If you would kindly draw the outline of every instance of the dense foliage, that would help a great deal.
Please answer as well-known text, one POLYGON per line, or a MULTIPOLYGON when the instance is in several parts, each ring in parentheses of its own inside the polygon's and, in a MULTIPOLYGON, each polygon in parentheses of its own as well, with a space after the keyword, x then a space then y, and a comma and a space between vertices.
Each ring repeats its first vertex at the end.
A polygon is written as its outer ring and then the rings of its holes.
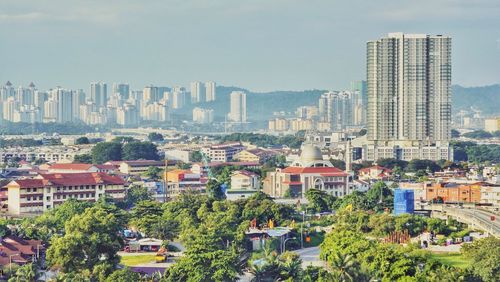
POLYGON ((100 164, 108 161, 131 160, 137 160, 141 159, 152 160, 158 160, 159 158, 156 145, 150 142, 139 142, 135 140, 131 142, 123 142, 124 139, 119 139, 112 142, 102 142, 98 143, 93 147, 91 152, 92 158, 92 162, 96 164, 100 164))
POLYGON ((221 141, 224 142, 232 141, 249 142, 260 147, 270 147, 280 145, 285 145, 291 148, 299 148, 304 140, 301 134, 280 136, 268 135, 264 134, 248 133, 232 133, 234 134, 226 135, 221 137, 221 141))
POLYGON ((102 132, 108 129, 102 126, 98 128, 82 123, 33 123, 35 124, 21 122, 17 123, 10 122, 5 120, 0 126, 0 134, 14 135, 37 134, 43 133, 52 134, 56 133, 63 135, 74 135, 90 133, 98 131, 102 132))
POLYGON ((467 161, 479 163, 482 162, 492 162, 496 163, 500 161, 500 145, 492 144, 486 144, 480 145, 473 142, 453 142, 454 156, 455 161, 467 161))

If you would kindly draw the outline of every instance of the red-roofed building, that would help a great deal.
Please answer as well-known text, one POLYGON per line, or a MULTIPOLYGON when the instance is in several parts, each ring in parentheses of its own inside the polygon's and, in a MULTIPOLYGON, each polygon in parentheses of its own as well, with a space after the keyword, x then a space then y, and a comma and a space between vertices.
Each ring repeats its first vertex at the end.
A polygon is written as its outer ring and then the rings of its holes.
POLYGON ((384 180, 389 178, 392 174, 392 170, 381 166, 376 165, 370 167, 361 169, 358 171, 358 175, 359 179, 366 180, 384 180))
POLYGON ((50 173, 77 173, 94 172, 98 172, 98 168, 95 166, 91 164, 73 163, 56 163, 49 166, 48 171, 50 173))
POLYGON ((334 167, 330 163, 323 160, 321 152, 316 146, 307 144, 303 146, 300 158, 294 162, 292 166, 282 169, 276 169, 276 171, 268 172, 266 179, 264 181, 264 187, 263 192, 268 194, 273 197, 283 197, 288 194, 293 197, 303 197, 308 190, 313 188, 325 191, 333 196, 342 197, 351 193, 352 187, 348 186, 349 174, 342 170, 334 167))
POLYGON ((0 239, 0 266, 5 266, 11 263, 22 265, 29 263, 36 260, 42 255, 45 250, 45 248, 40 240, 25 240, 16 236, 7 236, 0 239))
POLYGON ((32 179, 25 179, 13 180, 4 187, 7 191, 7 195, 8 213, 15 215, 26 213, 37 213, 45 211, 58 205, 71 198, 94 202, 105 194, 110 196, 115 199, 122 200, 125 196, 125 182, 121 177, 98 172, 92 173, 54 173, 40 174, 36 177, 32 179))

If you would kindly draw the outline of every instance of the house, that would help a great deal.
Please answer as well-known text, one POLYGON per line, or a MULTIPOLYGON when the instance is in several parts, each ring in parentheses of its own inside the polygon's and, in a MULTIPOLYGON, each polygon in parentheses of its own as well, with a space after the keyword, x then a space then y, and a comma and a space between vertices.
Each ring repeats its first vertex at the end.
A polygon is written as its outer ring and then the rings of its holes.
POLYGON ((208 175, 208 169, 211 169, 222 166, 233 166, 240 167, 246 169, 257 169, 261 167, 262 165, 258 162, 211 162, 206 164, 200 163, 196 163, 192 164, 191 169, 192 172, 195 173, 200 174, 204 176, 208 175))
POLYGON ((124 180, 120 177, 98 172, 90 173, 54 173, 40 174, 34 178, 13 180, 3 187, 7 192, 8 213, 12 215, 19 215, 25 213, 40 213, 61 204, 68 199, 76 199, 94 202, 105 195, 107 195, 117 200, 124 200, 126 192, 124 180))
POLYGON ((359 179, 366 180, 385 180, 392 176, 392 170, 381 166, 376 165, 367 168, 363 168, 358 171, 358 175, 359 179))
POLYGON ((234 200, 243 198, 248 197, 259 191, 260 187, 260 181, 259 176, 255 173, 249 171, 243 170, 234 171, 231 176, 231 183, 230 188, 226 192, 226 197, 230 200, 234 200))
POLYGON ((0 239, 0 266, 4 267, 12 263, 19 265, 23 265, 35 261, 45 253, 45 248, 41 240, 25 240, 16 236, 10 235, 0 239))
POLYGON ((322 190, 336 197, 341 197, 353 193, 353 186, 348 186, 349 174, 337 168, 333 167, 329 161, 324 161, 322 155, 321 151, 318 147, 311 144, 304 145, 299 159, 295 160, 292 166, 282 169, 278 168, 274 171, 268 173, 264 183, 264 187, 263 192, 273 197, 298 197, 303 198, 308 190, 313 188, 322 190))

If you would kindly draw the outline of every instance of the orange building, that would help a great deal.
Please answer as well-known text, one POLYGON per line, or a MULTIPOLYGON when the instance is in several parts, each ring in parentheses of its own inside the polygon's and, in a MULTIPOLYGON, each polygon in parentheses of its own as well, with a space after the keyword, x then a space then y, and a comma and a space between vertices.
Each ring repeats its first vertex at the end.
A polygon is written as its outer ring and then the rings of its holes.
POLYGON ((475 203, 479 203, 481 199, 481 183, 466 184, 450 183, 437 183, 426 187, 426 199, 430 201, 440 198, 445 202, 458 202, 475 203))

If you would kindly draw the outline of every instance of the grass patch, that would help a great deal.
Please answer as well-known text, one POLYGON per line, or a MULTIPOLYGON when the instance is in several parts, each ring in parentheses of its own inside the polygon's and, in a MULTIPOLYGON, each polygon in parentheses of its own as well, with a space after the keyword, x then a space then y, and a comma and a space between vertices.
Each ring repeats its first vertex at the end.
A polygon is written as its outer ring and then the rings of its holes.
POLYGON ((457 253, 432 253, 431 256, 436 260, 445 265, 447 265, 461 268, 465 268, 469 266, 471 262, 469 262, 471 261, 462 255, 463 254, 457 253))
POLYGON ((149 254, 147 255, 138 255, 122 256, 120 259, 120 263, 126 266, 134 266, 142 264, 151 263, 155 262, 155 254, 149 254))

